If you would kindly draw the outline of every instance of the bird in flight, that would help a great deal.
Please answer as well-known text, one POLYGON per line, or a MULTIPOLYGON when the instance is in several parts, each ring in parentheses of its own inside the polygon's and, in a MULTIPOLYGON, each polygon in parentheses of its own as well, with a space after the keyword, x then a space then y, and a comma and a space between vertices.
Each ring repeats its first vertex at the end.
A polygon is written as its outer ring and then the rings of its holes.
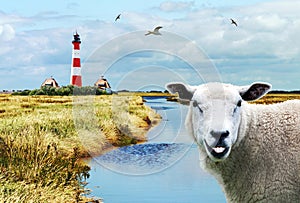
POLYGON ((161 30, 162 26, 160 26, 156 27, 153 31, 147 31, 149 32, 145 34, 146 36, 152 34, 157 35, 161 35, 161 33, 159 31, 160 28, 161 30))
POLYGON ((119 20, 121 15, 120 13, 115 19, 115 21, 119 20))
POLYGON ((229 20, 231 20, 231 24, 235 24, 233 25, 238 26, 236 22, 232 19, 229 20))

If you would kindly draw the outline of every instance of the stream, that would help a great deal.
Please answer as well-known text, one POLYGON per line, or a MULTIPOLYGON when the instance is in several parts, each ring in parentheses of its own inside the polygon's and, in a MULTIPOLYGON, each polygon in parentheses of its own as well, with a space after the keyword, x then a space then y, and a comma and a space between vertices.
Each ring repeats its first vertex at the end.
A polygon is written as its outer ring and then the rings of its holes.
POLYGON ((88 184, 86 187, 92 190, 89 196, 94 197, 101 197, 105 203, 174 203, 225 202, 225 197, 220 187, 214 177, 202 170, 199 165, 199 158, 197 146, 189 136, 184 126, 184 122, 187 111, 187 106, 181 105, 175 102, 167 102, 165 98, 144 97, 146 104, 157 111, 162 117, 162 121, 156 126, 151 129, 147 134, 148 141, 146 143, 123 147, 109 152, 99 157, 95 157, 88 162, 91 167, 90 178, 87 180, 88 184))

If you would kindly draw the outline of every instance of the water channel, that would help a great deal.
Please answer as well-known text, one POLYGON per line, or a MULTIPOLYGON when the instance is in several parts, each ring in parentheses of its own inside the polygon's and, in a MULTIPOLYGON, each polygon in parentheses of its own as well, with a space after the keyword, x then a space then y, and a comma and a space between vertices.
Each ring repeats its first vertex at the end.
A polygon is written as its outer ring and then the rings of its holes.
POLYGON ((89 163, 91 167, 90 176, 87 187, 91 189, 91 196, 102 197, 105 203, 174 203, 225 202, 225 197, 220 187, 215 179, 200 168, 199 163, 198 150, 196 145, 186 132, 184 125, 184 121, 187 111, 187 107, 174 102, 167 102, 165 98, 150 98, 145 98, 146 104, 157 111, 162 117, 160 124, 151 129, 147 134, 148 142, 141 144, 120 148, 109 152, 101 156, 91 159, 89 163))

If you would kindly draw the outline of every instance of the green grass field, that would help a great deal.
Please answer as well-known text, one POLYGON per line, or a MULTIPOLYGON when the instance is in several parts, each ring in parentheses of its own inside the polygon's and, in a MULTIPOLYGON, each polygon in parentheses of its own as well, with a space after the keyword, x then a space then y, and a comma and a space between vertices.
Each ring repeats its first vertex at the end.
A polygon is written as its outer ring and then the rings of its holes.
POLYGON ((120 96, 107 95, 99 96, 79 96, 75 97, 67 96, 22 96, 0 95, 0 185, 0 202, 84 202, 81 195, 84 191, 84 182, 90 168, 80 159, 91 155, 97 155, 111 147, 132 144, 147 140, 144 136, 149 127, 159 121, 160 117, 148 107, 144 105, 141 97, 128 95, 120 96), (79 116, 75 120, 74 116, 79 116), (82 113, 82 116, 76 115, 82 113))

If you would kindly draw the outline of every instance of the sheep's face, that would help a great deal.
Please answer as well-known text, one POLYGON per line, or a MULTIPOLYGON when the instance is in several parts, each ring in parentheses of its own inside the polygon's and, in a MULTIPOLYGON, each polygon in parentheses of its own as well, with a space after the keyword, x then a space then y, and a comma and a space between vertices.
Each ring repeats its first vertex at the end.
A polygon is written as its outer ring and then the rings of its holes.
POLYGON ((271 85, 267 83, 254 83, 249 86, 234 86, 229 84, 217 83, 209 83, 198 86, 191 86, 180 83, 170 83, 165 86, 173 93, 178 92, 180 99, 189 100, 190 104, 188 115, 186 121, 186 126, 195 139, 200 148, 202 148, 213 161, 223 161, 229 156, 232 148, 238 139, 239 133, 239 128, 241 121, 242 108, 245 101, 252 101, 258 99, 268 92, 271 87, 271 85))
POLYGON ((228 157, 231 151, 232 146, 235 144, 238 134, 238 130, 241 118, 242 99, 238 92, 224 87, 216 87, 212 88, 200 88, 196 90, 190 102, 189 117, 186 122, 192 121, 192 133, 196 141, 200 147, 204 148, 208 156, 215 161, 221 161, 228 157))

